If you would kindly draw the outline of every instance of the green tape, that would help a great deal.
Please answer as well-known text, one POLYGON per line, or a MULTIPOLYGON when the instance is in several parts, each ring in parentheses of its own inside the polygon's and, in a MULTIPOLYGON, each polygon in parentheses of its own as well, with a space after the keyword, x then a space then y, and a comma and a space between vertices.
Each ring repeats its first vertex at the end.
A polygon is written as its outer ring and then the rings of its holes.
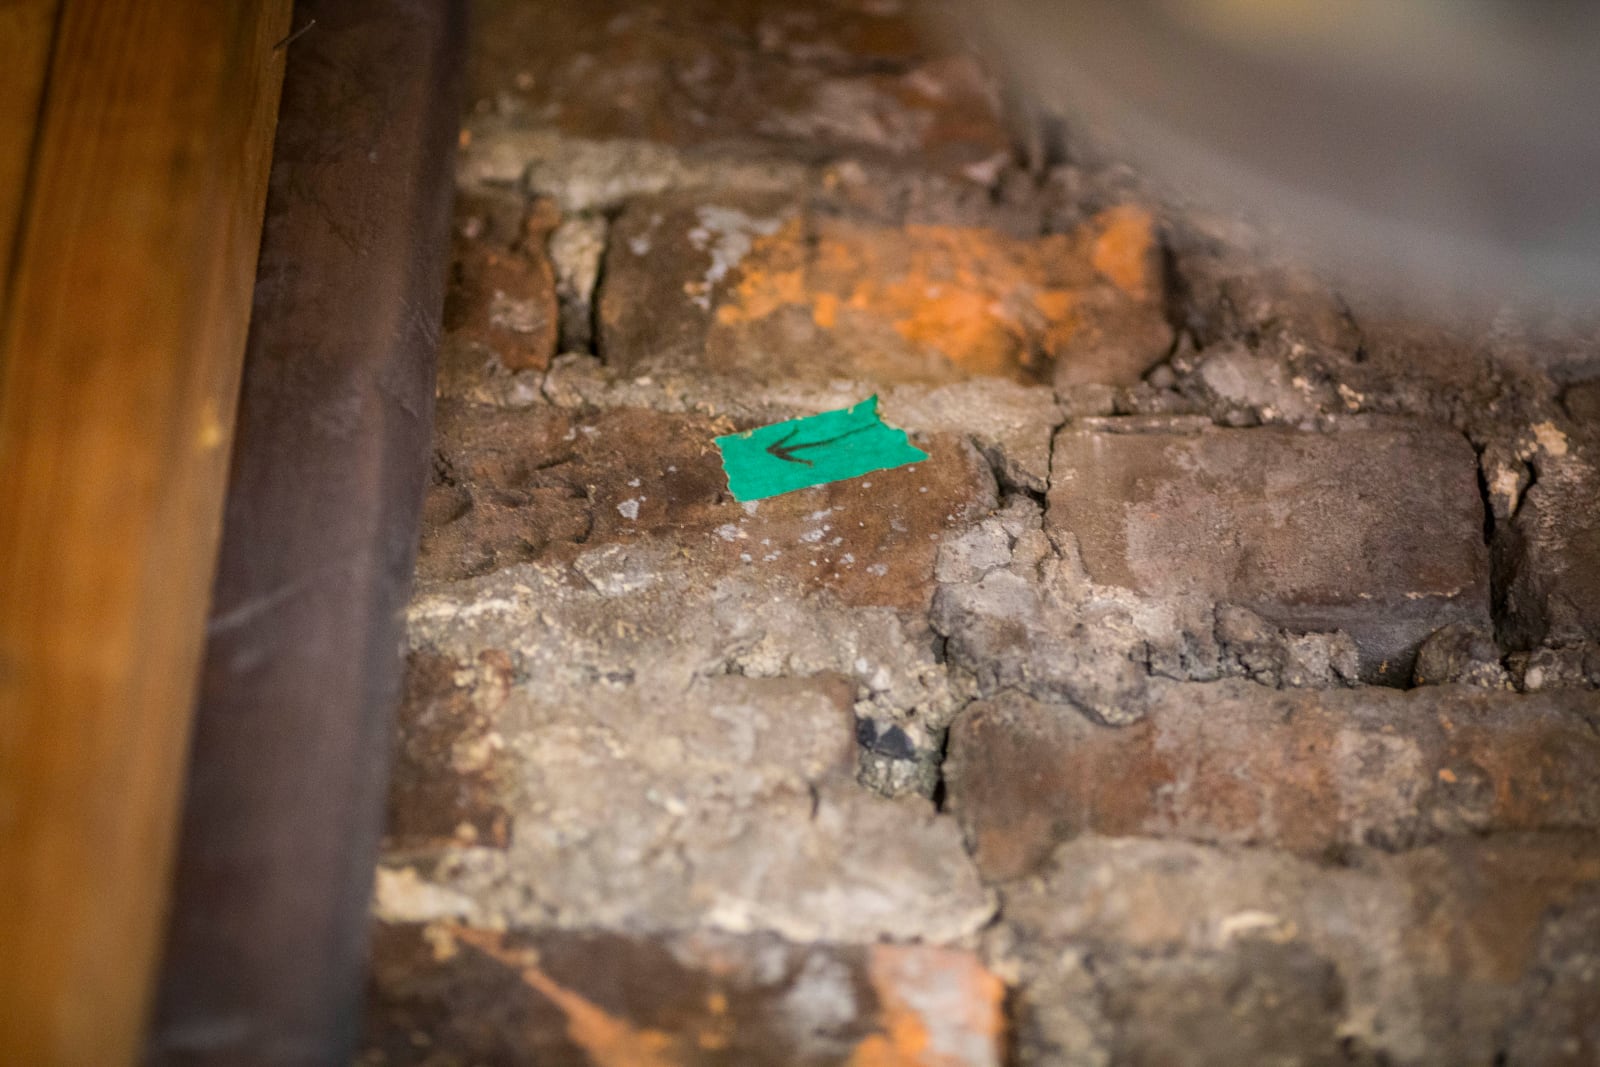
POLYGON ((908 442, 906 432, 886 425, 878 415, 876 394, 853 406, 716 438, 732 493, 739 502, 763 499, 799 489, 845 480, 872 472, 924 461, 928 455, 908 442))

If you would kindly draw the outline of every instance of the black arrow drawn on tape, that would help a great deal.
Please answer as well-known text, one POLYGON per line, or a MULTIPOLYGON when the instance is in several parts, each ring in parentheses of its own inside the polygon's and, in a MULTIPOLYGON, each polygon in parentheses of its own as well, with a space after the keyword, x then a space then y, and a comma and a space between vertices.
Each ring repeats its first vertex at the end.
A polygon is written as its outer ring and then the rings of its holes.
POLYGON ((827 439, 791 445, 787 444, 799 433, 800 427, 793 428, 783 438, 768 445, 764 450, 778 460, 814 467, 813 461, 793 454, 799 451, 831 445, 852 435, 873 429, 875 424, 867 424, 827 439))

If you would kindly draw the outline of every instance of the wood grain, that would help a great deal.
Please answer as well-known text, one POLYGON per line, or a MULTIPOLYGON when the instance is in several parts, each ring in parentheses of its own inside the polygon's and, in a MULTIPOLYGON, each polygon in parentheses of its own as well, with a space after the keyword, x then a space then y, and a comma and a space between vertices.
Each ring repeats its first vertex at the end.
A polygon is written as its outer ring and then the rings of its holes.
POLYGON ((113 1065, 133 1062, 151 988, 211 574, 283 61, 273 46, 289 29, 290 0, 219 4, 206 0, 61 0, 10 266, 9 296, 0 325, 0 857, 0 1063, 113 1065))
POLYGON ((27 182, 60 0, 0 0, 0 258, 0 322, 5 321, 6 289, 16 243, 18 227, 28 186, 27 182))

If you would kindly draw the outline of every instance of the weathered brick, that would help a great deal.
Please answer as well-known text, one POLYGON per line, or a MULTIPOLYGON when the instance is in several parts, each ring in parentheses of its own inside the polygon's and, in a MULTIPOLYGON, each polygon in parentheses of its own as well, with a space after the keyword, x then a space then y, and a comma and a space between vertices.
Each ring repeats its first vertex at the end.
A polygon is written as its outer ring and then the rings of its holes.
POLYGON ((498 395, 510 387, 505 379, 519 371, 544 370, 555 352, 557 337, 557 303, 554 273, 544 247, 557 216, 548 202, 536 202, 532 207, 518 194, 498 192, 458 198, 453 261, 445 301, 438 379, 439 395, 498 395))
MULTIPOLYGON (((831 161, 811 174, 807 187, 811 207, 817 212, 887 227, 922 225, 985 227, 1016 238, 1077 231, 1094 210, 1069 227, 1048 225, 1046 207, 1032 182, 1018 171, 1003 170, 997 188, 883 161, 848 156, 831 161)), ((1100 210, 1124 203, 1154 203, 1131 195, 1101 204, 1100 210)))
POLYGON ((1416 649, 1431 632, 1450 623, 1488 624, 1488 553, 1483 541, 1483 508, 1474 453, 1464 438, 1448 430, 1378 422, 1322 434, 1266 428, 1182 434, 1110 433, 1114 427, 1070 428, 1057 436, 1046 526, 1056 537, 1071 535, 1090 581, 1155 597, 1193 597, 1245 607, 1271 622, 1295 631, 1346 631, 1356 642, 1365 679, 1396 685, 1409 681, 1416 649))
MULTIPOLYGON (((1047 489, 1052 439, 1064 416, 1052 390, 1044 385, 1027 386, 1002 378, 983 377, 939 385, 908 383, 876 389, 884 420, 922 439, 943 436, 968 439, 978 449, 1003 487, 1024 489, 1041 494, 1047 489)), ((677 372, 632 377, 605 366, 595 357, 568 355, 558 358, 543 383, 543 396, 559 408, 646 408, 665 413, 697 412, 759 426, 850 405, 875 390, 876 383, 845 378, 820 382, 782 381, 762 390, 736 378, 677 372)))
POLYGON ((1310 275, 1301 264, 1288 264, 1238 220, 1224 216, 1188 216, 1168 234, 1175 274, 1181 279, 1175 301, 1185 328, 1195 336, 1203 350, 1249 338, 1270 355, 1283 355, 1297 348, 1314 352, 1353 353, 1362 345, 1362 332, 1343 297, 1324 280, 1310 275))
POLYGON ((769 936, 683 935, 652 940, 605 932, 520 931, 511 933, 441 923, 379 926, 362 1062, 367 1067, 425 1067, 488 1062, 583 1067, 667 1067, 852 1064, 858 1067, 999 1067, 1003 1042, 1002 984, 969 952, 912 945, 798 945, 769 936))
POLYGON ((740 1064, 1399 1064, 1592 1063, 1600 1046, 1600 706, 1575 688, 1600 680, 1595 556, 1594 343, 1514 341, 1515 322, 1385 323, 1248 244, 1237 228, 1159 203, 1133 172, 1096 158, 1072 129, 1005 130, 990 78, 918 36, 919 0, 484 2, 477 3, 456 271, 441 358, 437 440, 377 905, 378 944, 367 1057, 371 1063, 740 1064), (930 462, 741 507, 726 496, 714 435, 855 402, 875 389, 930 462), (1350 420, 1361 411, 1410 415, 1429 424, 1350 420), (1001 1041, 1001 976, 1016 1033, 1001 1041))
POLYGON ((1543 647, 1528 651, 1515 651, 1506 656, 1507 673, 1514 679, 1517 686, 1525 691, 1534 692, 1550 689, 1600 689, 1600 640, 1558 647, 1543 647))
POLYGON ((978 691, 987 697, 1012 688, 1045 700, 1068 702, 1112 725, 1134 721, 1143 713, 1152 635, 1138 629, 1118 606, 1090 604, 1063 591, 1062 586, 1082 583, 1061 581, 1062 562, 1054 557, 1043 529, 1042 509, 1028 496, 1012 496, 1004 508, 945 544, 935 566, 939 586, 933 601, 930 623, 946 640, 946 659, 972 675, 978 691))
POLYGON ((710 576, 667 541, 589 547, 565 566, 554 560, 517 566, 482 578, 434 586, 411 607, 412 647, 466 664, 484 648, 508 650, 511 677, 468 675, 466 701, 489 716, 516 773, 493 780, 493 800, 509 812, 515 828, 504 848, 454 841, 420 856, 401 851, 385 857, 376 893, 378 914, 392 922, 460 918, 473 923, 672 930, 703 926, 739 931, 768 930, 793 939, 958 941, 973 934, 992 914, 993 900, 964 851, 959 826, 918 797, 900 803, 872 795, 853 781, 856 722, 880 708, 926 738, 936 736, 965 697, 936 660, 936 640, 916 613, 844 605, 749 568, 710 576))
POLYGON ((645 138, 681 147, 779 145, 794 154, 820 159, 842 151, 881 155, 984 180, 1009 156, 1010 141, 994 84, 972 59, 932 46, 909 10, 859 2, 803 7, 766 0, 696 0, 648 9, 623 0, 583 4, 532 5, 513 1, 477 5, 469 89, 476 110, 502 109, 529 123, 547 124, 574 136, 596 139, 645 138))
POLYGON ((1506 1063, 1580 1067, 1600 1061, 1600 887, 1594 887, 1579 896, 1544 923, 1539 936, 1535 966, 1523 980, 1520 1006, 1508 1028, 1506 1063))
POLYGON ((444 403, 437 414, 439 450, 435 483, 430 487, 418 568, 423 579, 444 580, 473 576, 522 562, 572 563, 581 554, 644 542, 673 543, 677 560, 708 584, 729 573, 757 574, 803 591, 825 589, 849 603, 915 607, 927 604, 938 543, 946 529, 985 513, 994 503, 995 486, 989 468, 970 446, 948 434, 917 439, 931 454, 929 462, 783 495, 748 507, 731 498, 713 437, 747 427, 722 419, 621 408, 594 413, 554 409, 498 410, 444 403))
POLYGON ((1344 1065, 1363 1062, 1360 1050, 1341 1042, 1338 1027, 1346 996, 1335 965, 1306 946, 1260 940, 1227 952, 1194 951, 1165 956, 1131 957, 1115 963, 1101 993, 1104 1015, 1120 1021, 1112 1039, 1115 1063, 1158 1065, 1277 1063, 1344 1065), (1218 1026, 1219 1009, 1227 1011, 1228 1025, 1218 1026))
POLYGON ((1069 707, 1042 704, 1014 692, 978 702, 963 712, 952 728, 945 778, 950 806, 961 820, 981 870, 989 880, 1015 879, 1035 869, 1060 842, 1085 833, 1273 846, 1309 856, 1333 855, 1353 846, 1410 847, 1451 835, 1580 828, 1600 832, 1600 782, 1591 769, 1600 762, 1600 702, 1588 694, 1525 696, 1460 688, 1269 691, 1248 682, 1165 686, 1142 721, 1121 729, 1098 725, 1069 707))
POLYGON ((981 374, 1036 381, 1131 383, 1166 354, 1172 336, 1161 312, 1161 281, 1151 214, 1129 204, 1106 210, 1072 233, 1022 238, 983 226, 918 223, 890 226, 804 210, 779 196, 697 191, 634 200, 615 225, 600 300, 600 351, 607 363, 628 372, 686 368, 762 379, 853 377, 883 382, 944 382, 981 374))
POLYGON ((882 393, 883 416, 895 425, 931 433, 948 433, 969 437, 980 450, 1003 486, 1041 493, 1047 490, 1053 430, 1063 419, 1052 392, 1047 388, 1022 386, 1000 379, 985 378, 944 386, 903 385, 882 393))
POLYGON ((503 847, 509 839, 513 821, 499 797, 506 769, 503 737, 494 730, 493 718, 510 689, 511 659, 503 650, 486 649, 470 664, 423 650, 409 655, 397 724, 398 742, 390 777, 383 849, 402 852, 454 844, 503 847))
POLYGON ((1591 914, 1600 879, 1600 853, 1592 835, 1548 834, 1460 838, 1400 855, 1355 849, 1341 866, 1324 866, 1269 851, 1143 840, 1082 838, 1060 847, 1043 876, 1019 881, 1005 892, 1003 926, 992 947, 998 965, 1017 975, 1016 1042, 1018 1063, 1091 1062, 1197 1064, 1236 1062, 1483 1064, 1506 1062, 1506 1048, 1581 1051, 1594 1034, 1582 984, 1592 935, 1573 932, 1566 916, 1591 914), (1282 1025, 1292 1019, 1299 1037, 1282 1025))
POLYGON ((776 235, 786 225, 795 226, 799 209, 793 198, 785 195, 700 191, 635 198, 611 226, 605 272, 598 295, 598 350, 605 362, 625 372, 640 373, 663 365, 702 366, 715 307, 727 300, 758 240, 776 235))

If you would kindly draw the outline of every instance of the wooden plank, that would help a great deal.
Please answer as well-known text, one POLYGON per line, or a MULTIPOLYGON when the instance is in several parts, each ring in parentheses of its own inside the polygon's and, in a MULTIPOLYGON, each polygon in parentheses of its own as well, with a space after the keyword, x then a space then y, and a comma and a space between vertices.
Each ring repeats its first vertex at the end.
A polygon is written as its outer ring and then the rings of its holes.
POLYGON ((166 954, 147 1065, 349 1063, 355 1051, 371 893, 400 668, 401 614, 410 586, 422 497, 430 470, 433 375, 449 249, 448 226, 463 44, 461 3, 407 0, 300 0, 296 26, 315 24, 290 45, 203 678, 166 954))
POLYGON ((0 339, 0 853, 0 1063, 113 1065, 133 1062, 149 998, 221 509, 234 401, 244 343, 283 56, 274 46, 289 29, 290 0, 221 4, 206 0, 62 0, 0 339))
MULTIPOLYGON (((26 196, 28 175, 60 0, 0 0, 0 279, 8 277, 13 259, 18 226, 26 196)), ((7 284, 0 280, 0 321, 4 321, 7 284)))

